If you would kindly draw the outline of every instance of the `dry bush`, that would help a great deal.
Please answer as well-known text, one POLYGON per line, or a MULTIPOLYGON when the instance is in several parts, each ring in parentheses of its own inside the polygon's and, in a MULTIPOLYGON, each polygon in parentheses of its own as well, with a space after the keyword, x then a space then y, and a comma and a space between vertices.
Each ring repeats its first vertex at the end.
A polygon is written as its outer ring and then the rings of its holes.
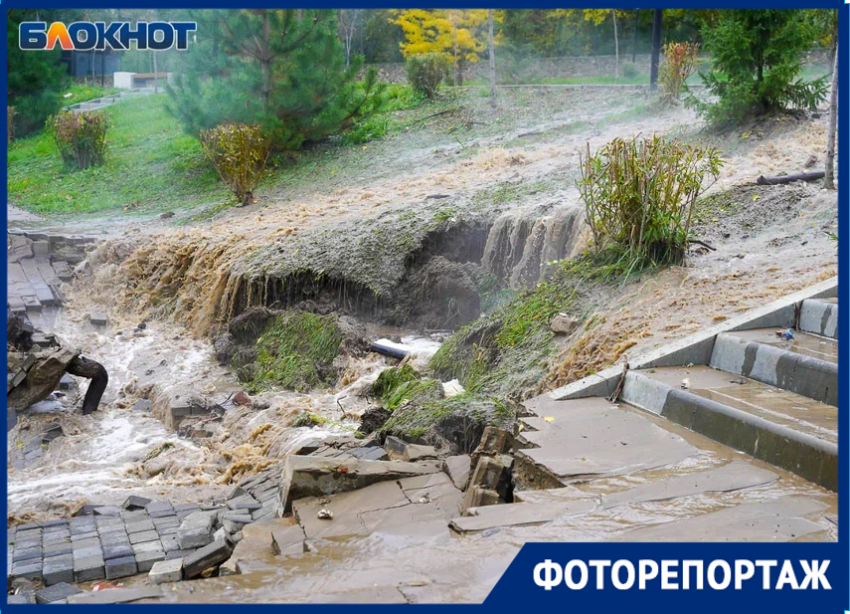
POLYGON ((101 112, 86 112, 74 113, 70 111, 60 111, 58 114, 48 119, 47 126, 52 135, 67 168, 75 170, 82 170, 103 164, 107 147, 106 134, 109 127, 109 118, 101 112))
POLYGON ((696 67, 699 44, 671 42, 664 47, 663 58, 660 66, 658 79, 661 86, 660 103, 669 106, 678 104, 688 78, 692 75, 696 67))
POLYGON ((223 124, 209 130, 201 131, 200 138, 207 156, 224 182, 242 205, 253 204, 253 193, 262 177, 269 153, 269 142, 263 135, 260 127, 243 124, 223 124))

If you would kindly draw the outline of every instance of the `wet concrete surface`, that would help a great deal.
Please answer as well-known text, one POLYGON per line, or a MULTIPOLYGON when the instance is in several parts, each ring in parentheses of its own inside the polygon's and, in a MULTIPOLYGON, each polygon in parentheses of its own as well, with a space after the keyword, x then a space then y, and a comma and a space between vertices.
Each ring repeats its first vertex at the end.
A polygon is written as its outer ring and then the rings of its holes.
POLYGON ((838 363, 838 344, 837 340, 797 331, 794 334, 794 338, 790 340, 785 340, 777 334, 777 329, 757 329, 744 331, 735 331, 728 334, 742 339, 767 345, 834 363, 838 363))
POLYGON ((645 370, 640 372, 674 388, 680 387, 686 378, 689 382, 688 391, 731 407, 742 410, 770 421, 814 436, 829 442, 838 442, 838 408, 771 386, 740 376, 717 370, 707 366, 696 365, 689 367, 667 367, 645 370))

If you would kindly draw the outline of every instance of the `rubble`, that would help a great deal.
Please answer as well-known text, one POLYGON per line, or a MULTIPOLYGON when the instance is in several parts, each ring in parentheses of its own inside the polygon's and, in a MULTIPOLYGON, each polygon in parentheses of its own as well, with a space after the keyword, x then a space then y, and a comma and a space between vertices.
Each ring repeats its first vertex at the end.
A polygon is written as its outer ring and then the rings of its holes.
POLYGON ((153 584, 158 584, 170 582, 176 582, 182 580, 183 562, 183 558, 178 558, 156 562, 149 572, 149 581, 153 584))
POLYGON ((384 447, 390 460, 399 461, 414 462, 422 460, 433 460, 438 458, 437 452, 435 447, 416 444, 408 443, 393 436, 388 436, 384 443, 384 447))
POLYGON ((191 579, 199 576, 207 569, 215 566, 227 560, 232 554, 233 548, 228 539, 219 539, 197 550, 183 559, 183 574, 186 579, 191 579))
POLYGON ((416 463, 393 461, 370 461, 355 459, 335 459, 299 456, 291 456, 286 459, 283 474, 283 481, 280 488, 280 498, 283 510, 287 512, 291 510, 293 501, 307 497, 317 497, 334 493, 340 493, 363 488, 372 484, 388 480, 397 480, 418 475, 441 472, 442 463, 438 461, 424 461, 416 463))

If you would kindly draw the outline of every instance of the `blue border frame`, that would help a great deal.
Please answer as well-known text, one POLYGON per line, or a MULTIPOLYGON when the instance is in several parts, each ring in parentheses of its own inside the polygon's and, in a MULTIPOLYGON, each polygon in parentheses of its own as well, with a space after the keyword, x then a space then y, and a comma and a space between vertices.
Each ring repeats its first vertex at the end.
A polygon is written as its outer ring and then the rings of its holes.
MULTIPOLYGON (((847 538, 848 455, 844 443, 840 444, 839 538, 838 543, 795 544, 526 544, 489 597, 485 607, 507 612, 522 608, 546 606, 582 612, 648 608, 663 611, 709 612, 716 614, 721 607, 726 612, 744 612, 751 614, 759 610, 794 611, 801 613, 850 611, 849 542, 847 538), (545 592, 532 582, 533 563, 547 558, 567 560, 573 558, 703 558, 707 561, 717 558, 753 558, 831 559, 830 579, 833 583, 832 592, 787 591, 773 592, 755 590, 714 592, 710 591, 615 591, 545 592)), ((844 234, 847 220, 847 184, 850 180, 850 160, 847 156, 848 114, 848 10, 839 10, 839 101, 838 163, 839 173, 839 296, 842 303, 849 304, 845 272, 848 247, 844 234)), ((37 3, 40 8, 245 8, 245 2, 221 0, 179 0, 173 3, 138 0, 92 0, 73 2, 43 1, 37 3)), ((754 0, 692 0, 675 2, 661 1, 653 8, 839 8, 844 4, 837 0, 811 0, 803 7, 801 2, 754 0)), ((441 8, 452 2, 403 2, 388 5, 375 2, 352 4, 321 0, 310 5, 314 8, 398 8, 406 5, 424 8, 441 8)), ((839 369, 846 379, 848 362, 847 308, 840 315, 839 369)), ((565 5, 581 8, 636 8, 619 0, 606 2, 569 0, 565 5)), ((839 394, 839 442, 847 441, 847 421, 842 417, 848 405, 848 389, 842 385, 839 394)), ((463 8, 517 8, 516 4, 496 1, 490 4, 466 0, 463 8)), ((253 8, 279 8, 299 5, 278 1, 255 0, 249 4, 253 8)), ((32 8, 32 1, 7 0, 6 8, 32 8)), ((194 611, 211 607, 208 603, 188 605, 194 611)), ((529 8, 553 8, 561 5, 538 3, 529 8)), ((3 64, 8 60, 5 45, 0 53, 3 64)), ((6 167, 3 168, 3 185, 6 190, 6 167)), ((7 494, 7 484, 4 479, 2 489, 7 494)), ((6 275, 6 263, 3 259, 2 270, 6 275)), ((4 208, 2 215, 5 223, 7 214, 4 208)), ((334 606, 299 606, 329 608, 334 606)), ((171 608, 188 606, 164 605, 171 608)), ((2 96, 8 99, 5 87, 2 96)), ((376 607, 359 605, 353 608, 376 607)), ((211 605, 217 609, 228 606, 211 605)))

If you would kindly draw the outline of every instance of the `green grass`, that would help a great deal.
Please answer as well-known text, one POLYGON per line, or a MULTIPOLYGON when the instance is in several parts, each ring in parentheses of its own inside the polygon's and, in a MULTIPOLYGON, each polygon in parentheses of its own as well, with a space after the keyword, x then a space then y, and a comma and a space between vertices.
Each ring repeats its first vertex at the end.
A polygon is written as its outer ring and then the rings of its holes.
MULTIPOLYGON (((10 201, 32 212, 43 214, 84 214, 119 209, 129 204, 128 210, 138 213, 203 206, 189 221, 208 219, 233 203, 233 198, 220 183, 217 175, 208 163, 198 140, 184 133, 181 126, 166 110, 167 95, 161 94, 124 100, 102 110, 111 118, 111 126, 107 134, 108 148, 104 165, 78 172, 67 172, 50 134, 44 132, 16 141, 8 152, 8 189, 10 201)), ((417 123, 421 114, 427 115, 452 103, 449 96, 427 103, 406 85, 387 85, 387 107, 380 113, 344 134, 334 142, 312 152, 299 152, 276 167, 272 167, 261 185, 273 189, 306 176, 309 180, 318 161, 341 149, 351 148, 392 133, 399 132, 417 123)), ((94 98, 111 93, 92 86, 74 85, 73 103, 82 101, 84 95, 94 98)))
POLYGON ((182 207, 228 199, 227 194, 219 184, 218 177, 206 161, 200 143, 195 139, 183 133, 178 123, 166 112, 166 95, 153 95, 122 101, 103 110, 111 118, 111 126, 107 134, 108 148, 105 165, 77 172, 66 171, 52 137, 45 132, 15 142, 8 152, 8 193, 11 201, 31 211, 42 214, 63 213, 89 213, 118 208, 134 203, 133 211, 182 207))
POLYGON ((305 391, 317 386, 329 383, 333 361, 337 357, 342 339, 333 316, 320 316, 305 312, 280 314, 257 340, 257 370, 253 382, 248 386, 252 391, 278 386, 287 389, 305 391))

